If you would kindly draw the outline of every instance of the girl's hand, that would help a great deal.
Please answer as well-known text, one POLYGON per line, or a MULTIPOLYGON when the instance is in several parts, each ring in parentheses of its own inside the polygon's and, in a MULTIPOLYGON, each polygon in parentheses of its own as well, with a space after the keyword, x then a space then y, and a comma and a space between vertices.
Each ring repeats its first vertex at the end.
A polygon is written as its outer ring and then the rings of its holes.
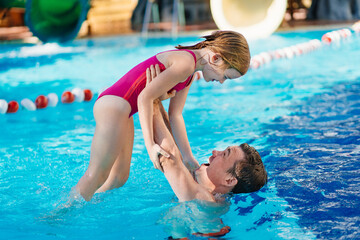
POLYGON ((157 144, 153 144, 151 148, 151 152, 149 154, 150 158, 153 163, 155 168, 158 169, 163 172, 161 165, 159 160, 161 154, 162 155, 168 158, 171 156, 157 144))
POLYGON ((183 160, 185 160, 184 163, 187 168, 190 172, 192 172, 199 168, 200 166, 198 162, 195 158, 191 157, 193 158, 185 159, 183 160))
MULTIPOLYGON (((146 70, 146 76, 147 78, 146 83, 146 87, 147 87, 149 83, 161 73, 160 68, 158 64, 156 64, 154 68, 154 65, 151 65, 149 69, 148 67, 146 70)), ((174 97, 176 93, 176 90, 172 90, 172 91, 165 93, 158 98, 161 101, 166 100, 166 99, 174 97)))

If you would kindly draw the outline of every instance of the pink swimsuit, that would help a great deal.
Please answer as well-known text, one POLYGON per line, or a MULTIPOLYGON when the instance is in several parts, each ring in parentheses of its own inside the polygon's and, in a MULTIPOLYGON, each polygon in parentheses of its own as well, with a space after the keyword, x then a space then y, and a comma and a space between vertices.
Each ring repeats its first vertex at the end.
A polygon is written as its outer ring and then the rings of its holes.
MULTIPOLYGON (((145 88, 146 84, 146 69, 153 65, 158 64, 161 72, 165 70, 165 66, 159 61, 156 56, 156 55, 142 62, 133 68, 115 83, 110 87, 104 91, 99 95, 98 99, 106 95, 112 95, 120 97, 128 101, 131 107, 131 112, 129 116, 130 117, 138 111, 137 102, 138 97, 141 91, 145 88)), ((183 89, 189 85, 193 76, 191 75, 183 82, 179 83, 168 91, 174 90, 179 91, 183 89)), ((192 54, 194 58, 196 65, 196 57, 194 53, 189 50, 183 49, 177 51, 187 51, 192 54)))

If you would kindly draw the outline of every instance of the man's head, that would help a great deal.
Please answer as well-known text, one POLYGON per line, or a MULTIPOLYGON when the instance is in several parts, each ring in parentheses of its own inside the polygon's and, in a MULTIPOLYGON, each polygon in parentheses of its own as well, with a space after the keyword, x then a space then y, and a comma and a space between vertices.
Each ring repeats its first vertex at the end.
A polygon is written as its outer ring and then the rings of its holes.
POLYGON ((244 158, 238 161, 236 161, 231 169, 229 169, 229 173, 237 179, 237 183, 230 192, 234 193, 247 193, 256 191, 262 188, 267 182, 267 173, 264 166, 260 156, 256 149, 250 146, 246 143, 242 143, 240 147, 244 153, 244 158))
POLYGON ((222 151, 213 150, 208 164, 202 164, 195 174, 199 183, 210 189, 210 185, 213 191, 219 193, 246 193, 259 190, 267 181, 267 174, 259 154, 254 148, 245 143, 238 146, 231 146, 222 151))

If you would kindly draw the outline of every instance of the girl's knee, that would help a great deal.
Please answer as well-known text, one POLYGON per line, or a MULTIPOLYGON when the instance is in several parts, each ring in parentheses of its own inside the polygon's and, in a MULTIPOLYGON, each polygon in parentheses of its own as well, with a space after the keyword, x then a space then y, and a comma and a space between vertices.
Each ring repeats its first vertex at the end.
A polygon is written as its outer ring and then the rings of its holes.
POLYGON ((98 171, 90 170, 88 169, 85 173, 86 178, 89 183, 93 183, 99 187, 104 184, 107 179, 109 175, 109 173, 104 171, 98 171))
POLYGON ((123 186, 127 181, 129 177, 129 172, 127 172, 116 176, 115 181, 115 188, 119 188, 123 186))
POLYGON ((123 186, 126 182, 128 178, 128 176, 117 176, 110 179, 107 179, 107 180, 97 192, 102 192, 113 189, 119 188, 123 186))

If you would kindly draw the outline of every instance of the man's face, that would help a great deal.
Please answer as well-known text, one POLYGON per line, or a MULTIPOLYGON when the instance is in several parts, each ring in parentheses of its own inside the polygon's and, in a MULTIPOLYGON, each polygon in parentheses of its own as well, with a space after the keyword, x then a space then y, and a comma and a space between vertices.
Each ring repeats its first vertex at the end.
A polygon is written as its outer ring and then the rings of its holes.
POLYGON ((212 152, 212 156, 209 157, 209 164, 202 164, 198 170, 197 174, 206 172, 210 180, 217 186, 224 184, 227 178, 231 177, 231 174, 227 172, 234 166, 235 162, 244 159, 244 153, 242 149, 238 146, 231 146, 222 151, 218 151, 214 150, 212 152))

